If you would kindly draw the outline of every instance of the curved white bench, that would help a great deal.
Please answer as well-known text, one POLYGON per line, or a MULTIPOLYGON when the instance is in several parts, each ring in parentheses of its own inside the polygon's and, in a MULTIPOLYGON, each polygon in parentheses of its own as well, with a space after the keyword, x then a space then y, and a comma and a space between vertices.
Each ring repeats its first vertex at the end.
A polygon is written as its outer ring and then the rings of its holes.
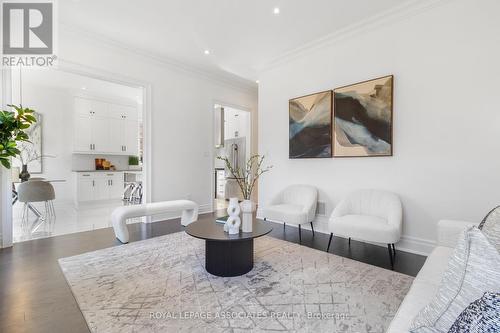
POLYGON ((121 243, 129 243, 129 234, 126 223, 126 220, 130 218, 149 216, 166 213, 177 212, 182 211, 181 224, 185 226, 197 220, 198 218, 198 206, 195 202, 188 200, 176 200, 172 201, 168 201, 138 205, 122 206, 117 208, 112 212, 111 217, 112 223, 116 237, 121 243))

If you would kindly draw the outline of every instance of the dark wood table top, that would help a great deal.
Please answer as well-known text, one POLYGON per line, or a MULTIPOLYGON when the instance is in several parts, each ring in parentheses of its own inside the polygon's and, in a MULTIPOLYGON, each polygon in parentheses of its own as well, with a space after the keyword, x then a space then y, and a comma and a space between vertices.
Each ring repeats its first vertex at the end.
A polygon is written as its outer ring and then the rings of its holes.
POLYGON ((200 239, 218 241, 240 241, 247 240, 263 236, 272 231, 270 223, 261 221, 254 218, 252 232, 248 233, 245 233, 240 230, 239 234, 230 235, 229 233, 224 232, 223 228, 224 224, 215 222, 215 220, 207 221, 206 220, 194 222, 188 225, 185 230, 187 234, 200 239))

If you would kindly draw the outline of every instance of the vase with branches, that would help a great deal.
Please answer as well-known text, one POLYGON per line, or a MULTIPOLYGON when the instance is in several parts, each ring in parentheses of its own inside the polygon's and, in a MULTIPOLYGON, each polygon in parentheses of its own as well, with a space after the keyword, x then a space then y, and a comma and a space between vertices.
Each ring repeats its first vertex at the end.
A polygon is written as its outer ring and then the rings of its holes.
POLYGON ((40 154, 33 143, 29 141, 25 141, 18 143, 18 148, 20 152, 15 158, 17 160, 22 164, 22 170, 20 174, 20 179, 23 181, 27 181, 30 177, 28 169, 28 164, 35 161, 41 160, 45 158, 54 158, 57 156, 51 155, 44 155, 40 154))
POLYGON ((216 158, 223 161, 227 170, 231 173, 238 185, 241 191, 244 201, 240 204, 243 215, 242 230, 244 232, 251 232, 253 221, 252 215, 255 207, 251 200, 251 196, 254 189, 260 176, 271 170, 272 165, 264 167, 263 164, 265 156, 256 154, 256 155, 251 156, 242 168, 232 165, 232 164, 228 157, 222 156, 216 158))

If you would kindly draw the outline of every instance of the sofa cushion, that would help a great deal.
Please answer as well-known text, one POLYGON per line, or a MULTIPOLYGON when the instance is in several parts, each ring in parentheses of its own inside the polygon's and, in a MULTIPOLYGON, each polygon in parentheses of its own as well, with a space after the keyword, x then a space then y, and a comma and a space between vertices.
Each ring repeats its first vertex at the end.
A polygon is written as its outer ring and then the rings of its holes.
POLYGON ((332 219, 329 226, 331 232, 335 235, 357 239, 388 244, 389 243, 396 243, 400 238, 399 230, 396 226, 388 224, 387 220, 381 217, 364 215, 346 215, 341 217, 336 217, 332 219))
POLYGON ((500 253, 500 205, 489 212, 479 225, 479 229, 483 232, 488 239, 496 248, 500 253))
POLYGON ((269 206, 262 209, 262 216, 267 219, 282 222, 294 224, 301 224, 308 223, 307 218, 307 214, 304 210, 304 206, 293 204, 279 204, 275 205, 269 206))
POLYGON ((396 333, 409 332, 411 322, 419 312, 423 308, 428 304, 436 294, 439 288, 439 284, 446 269, 448 261, 453 252, 453 248, 438 246, 428 256, 424 265, 415 279, 408 293, 399 308, 387 332, 390 333, 396 333))
POLYGON ((460 315, 447 333, 461 333, 465 332, 472 333, 483 333, 496 332, 500 331, 500 293, 494 293, 486 292, 481 298, 471 303, 460 315))
POLYGON ((431 302, 416 316, 411 326, 411 332, 417 333, 424 332, 447 332, 451 327, 461 312, 473 301, 479 298, 487 291, 500 291, 500 255, 496 249, 478 228, 474 227, 466 231, 454 251, 440 285, 438 292, 431 302))

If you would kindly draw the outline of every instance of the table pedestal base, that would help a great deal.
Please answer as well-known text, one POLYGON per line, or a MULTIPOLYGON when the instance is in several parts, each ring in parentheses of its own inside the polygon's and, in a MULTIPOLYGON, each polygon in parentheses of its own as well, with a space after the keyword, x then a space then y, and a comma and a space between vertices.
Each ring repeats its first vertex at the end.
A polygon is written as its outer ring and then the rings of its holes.
POLYGON ((224 277, 230 277, 243 275, 252 270, 253 266, 253 239, 237 241, 224 241, 206 240, 205 247, 205 254, 206 258, 205 263, 205 267, 208 272, 214 275, 224 277))

